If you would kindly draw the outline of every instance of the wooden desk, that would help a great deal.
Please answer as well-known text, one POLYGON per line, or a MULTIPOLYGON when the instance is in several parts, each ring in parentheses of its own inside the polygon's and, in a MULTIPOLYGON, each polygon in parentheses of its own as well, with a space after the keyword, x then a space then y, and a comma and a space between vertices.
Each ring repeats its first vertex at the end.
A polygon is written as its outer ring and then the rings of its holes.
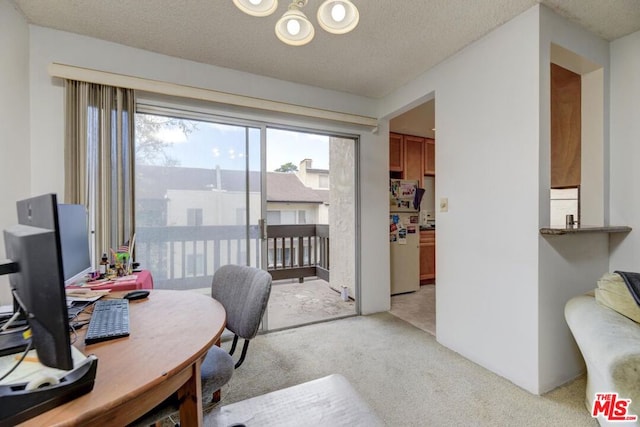
MULTIPOLYGON (((88 345, 83 344, 86 327, 79 331, 75 346, 86 355, 93 354, 98 358, 97 374, 94 388, 91 392, 31 419, 23 424, 28 426, 79 425, 107 425, 122 426, 128 424, 147 412, 176 391, 183 397, 180 412, 181 423, 185 426, 202 425, 203 416, 200 371, 201 362, 207 351, 219 338, 224 329, 226 318, 225 310, 220 303, 209 297, 188 291, 152 290, 149 298, 130 302, 130 337, 88 345)), ((114 298, 123 293, 113 293, 114 298)))

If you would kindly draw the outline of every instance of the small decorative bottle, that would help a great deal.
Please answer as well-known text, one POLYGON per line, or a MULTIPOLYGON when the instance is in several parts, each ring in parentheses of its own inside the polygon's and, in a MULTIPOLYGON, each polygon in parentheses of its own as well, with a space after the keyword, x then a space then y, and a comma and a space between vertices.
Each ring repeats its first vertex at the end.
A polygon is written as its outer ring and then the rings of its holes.
POLYGON ((108 258, 106 254, 107 253, 104 253, 101 259, 99 270, 101 276, 103 276, 107 274, 109 262, 108 264, 108 258))

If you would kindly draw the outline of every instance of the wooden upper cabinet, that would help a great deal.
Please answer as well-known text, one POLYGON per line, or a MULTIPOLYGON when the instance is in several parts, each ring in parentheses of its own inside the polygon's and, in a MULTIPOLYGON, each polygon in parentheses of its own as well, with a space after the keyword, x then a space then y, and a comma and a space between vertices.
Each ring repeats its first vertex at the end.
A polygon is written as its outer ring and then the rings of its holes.
POLYGON ((424 173, 424 168, 423 164, 424 158, 424 138, 406 135, 404 135, 404 155, 405 159, 404 166, 404 179, 411 180, 418 180, 421 186, 424 173))
POLYGON ((435 140, 431 138, 424 138, 424 175, 435 175, 435 140))
POLYGON ((389 138, 389 170, 393 172, 402 172, 404 167, 404 153, 403 136, 400 134, 390 133, 389 138))
POLYGON ((555 64, 551 64, 551 181, 551 188, 562 188, 579 186, 581 182, 581 76, 555 64))

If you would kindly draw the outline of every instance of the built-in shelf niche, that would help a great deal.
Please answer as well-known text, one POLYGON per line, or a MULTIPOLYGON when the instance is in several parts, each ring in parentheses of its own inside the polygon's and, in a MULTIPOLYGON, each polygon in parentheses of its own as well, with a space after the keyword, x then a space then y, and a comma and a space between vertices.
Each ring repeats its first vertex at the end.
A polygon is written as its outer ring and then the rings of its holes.
MULTIPOLYGON (((551 62, 550 66, 552 99, 551 112, 551 188, 579 188, 578 217, 580 224, 600 226, 604 223, 604 73, 602 65, 594 63, 579 55, 555 44, 551 44, 551 62), (575 91, 576 79, 579 90, 575 91), (560 89, 563 93, 552 93, 560 89), (559 83, 561 88, 553 85, 559 83), (560 72, 561 78, 557 79, 560 72)), ((565 226, 564 215, 554 211, 550 215, 552 219, 551 227, 565 226)), ((551 209, 557 209, 557 204, 552 202, 551 209)))

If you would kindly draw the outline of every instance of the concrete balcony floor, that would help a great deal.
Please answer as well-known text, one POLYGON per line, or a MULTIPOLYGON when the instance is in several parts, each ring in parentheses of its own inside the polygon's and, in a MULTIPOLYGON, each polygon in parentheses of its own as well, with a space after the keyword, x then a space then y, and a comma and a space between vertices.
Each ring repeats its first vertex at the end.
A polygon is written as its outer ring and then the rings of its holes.
POLYGON ((317 278, 305 278, 304 283, 299 283, 297 279, 278 280, 273 282, 267 312, 268 330, 280 329, 353 315, 355 315, 355 301, 351 298, 347 301, 343 301, 339 292, 331 288, 328 282, 317 278))

